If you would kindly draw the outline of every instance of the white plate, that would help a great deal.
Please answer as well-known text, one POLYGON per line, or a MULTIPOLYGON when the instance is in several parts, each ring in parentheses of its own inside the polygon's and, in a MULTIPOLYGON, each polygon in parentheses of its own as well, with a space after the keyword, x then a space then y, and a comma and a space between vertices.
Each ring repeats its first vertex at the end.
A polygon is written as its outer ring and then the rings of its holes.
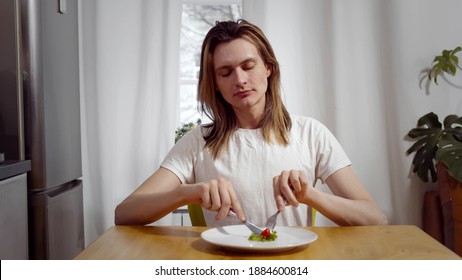
POLYGON ((299 228, 285 227, 280 227, 276 226, 275 230, 278 236, 275 241, 262 242, 260 241, 253 241, 247 240, 251 233, 249 229, 244 225, 235 225, 231 226, 227 226, 210 229, 201 234, 201 238, 208 242, 228 249, 237 250, 252 251, 271 252, 291 250, 291 249, 311 243, 317 239, 317 234, 308 230, 299 228))

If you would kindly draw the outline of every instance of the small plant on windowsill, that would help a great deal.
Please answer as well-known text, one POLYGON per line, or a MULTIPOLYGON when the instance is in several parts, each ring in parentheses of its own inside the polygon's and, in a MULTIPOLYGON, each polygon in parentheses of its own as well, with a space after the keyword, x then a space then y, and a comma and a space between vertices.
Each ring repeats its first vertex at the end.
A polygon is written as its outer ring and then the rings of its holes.
POLYGON ((175 134, 175 143, 176 143, 188 132, 196 127, 202 123, 202 121, 201 119, 197 119, 197 120, 195 123, 191 122, 183 124, 183 126, 176 129, 175 134))

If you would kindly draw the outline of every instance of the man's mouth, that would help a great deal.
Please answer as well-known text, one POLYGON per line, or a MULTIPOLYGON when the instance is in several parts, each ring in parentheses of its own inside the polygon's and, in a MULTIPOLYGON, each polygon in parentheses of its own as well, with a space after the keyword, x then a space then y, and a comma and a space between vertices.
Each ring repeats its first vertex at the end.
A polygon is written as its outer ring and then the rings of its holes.
POLYGON ((241 90, 243 91, 239 91, 234 94, 236 96, 241 97, 245 97, 249 95, 251 91, 249 90, 241 90))

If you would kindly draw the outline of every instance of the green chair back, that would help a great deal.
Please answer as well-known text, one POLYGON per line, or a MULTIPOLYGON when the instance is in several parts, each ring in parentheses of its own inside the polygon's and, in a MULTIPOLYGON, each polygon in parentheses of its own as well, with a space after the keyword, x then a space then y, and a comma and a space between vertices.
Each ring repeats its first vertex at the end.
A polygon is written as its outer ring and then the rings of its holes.
POLYGON ((207 226, 201 206, 197 204, 189 204, 188 207, 189 216, 191 221, 191 225, 194 226, 207 226))
POLYGON ((311 222, 312 220, 311 226, 313 226, 314 228, 315 224, 316 214, 316 210, 314 208, 310 208, 313 210, 311 212, 312 218, 311 222))

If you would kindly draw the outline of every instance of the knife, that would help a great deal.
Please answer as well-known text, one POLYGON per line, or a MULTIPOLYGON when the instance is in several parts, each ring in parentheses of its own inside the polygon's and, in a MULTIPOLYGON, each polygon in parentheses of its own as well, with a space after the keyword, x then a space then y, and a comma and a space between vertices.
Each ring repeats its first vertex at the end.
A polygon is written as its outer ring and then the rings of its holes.
MULTIPOLYGON (((245 225, 254 233, 258 235, 262 235, 261 234, 263 230, 263 229, 260 228, 252 223, 249 222, 245 220, 241 221, 241 222, 245 225)), ((229 213, 229 215, 239 220, 239 219, 235 213, 233 212, 235 211, 230 210, 229 213)))

